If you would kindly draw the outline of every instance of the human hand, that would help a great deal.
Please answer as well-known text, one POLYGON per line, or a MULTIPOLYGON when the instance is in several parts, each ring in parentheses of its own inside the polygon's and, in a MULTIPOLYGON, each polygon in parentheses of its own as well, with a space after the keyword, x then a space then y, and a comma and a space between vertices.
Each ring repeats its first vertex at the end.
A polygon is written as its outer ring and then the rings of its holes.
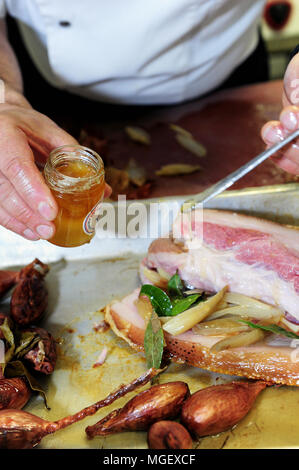
MULTIPOLYGON (((284 88, 282 100, 284 108, 281 113, 278 121, 271 121, 265 124, 261 131, 262 138, 268 146, 270 146, 278 142, 292 132, 299 128, 299 54, 297 53, 290 62, 284 77, 284 88)), ((281 168, 290 173, 297 175, 299 175, 299 139, 298 139, 288 146, 276 156, 272 160, 281 168)))
MULTIPOLYGON (((46 116, 32 109, 26 99, 19 93, 7 89, 6 102, 0 104, 0 225, 30 240, 49 239, 54 235, 55 229, 53 222, 57 214, 57 205, 35 162, 45 163, 49 154, 54 148, 64 145, 73 145, 79 144, 74 138, 62 129, 46 116)), ((106 185, 105 197, 110 196, 110 187, 106 185)))

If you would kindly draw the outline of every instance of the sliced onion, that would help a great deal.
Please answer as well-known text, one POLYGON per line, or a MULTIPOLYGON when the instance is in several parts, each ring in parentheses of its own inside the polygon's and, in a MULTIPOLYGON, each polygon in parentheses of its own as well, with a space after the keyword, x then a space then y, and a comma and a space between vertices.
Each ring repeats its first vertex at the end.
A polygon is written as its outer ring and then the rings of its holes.
POLYGON ((202 289, 190 289, 192 290, 188 290, 184 291, 184 295, 188 295, 186 296, 196 294, 201 294, 205 291, 202 289))
POLYGON ((250 315, 251 310, 246 306, 228 306, 225 308, 217 310, 212 314, 208 317, 208 320, 215 320, 220 318, 225 317, 228 315, 233 316, 238 316, 248 318, 250 315))
POLYGON ((165 324, 166 323, 172 319, 173 319, 173 316, 162 316, 160 317, 159 318, 160 322, 163 324, 165 324))
POLYGON ((201 335, 218 336, 229 335, 233 335, 244 331, 248 331, 250 328, 246 325, 242 324, 237 321, 227 318, 219 319, 210 321, 202 322, 195 326, 192 331, 196 334, 201 335))
POLYGON ((256 299, 247 296, 242 294, 230 292, 227 292, 224 299, 227 303, 245 306, 251 307, 250 306, 257 308, 255 309, 267 310, 267 311, 271 309, 276 310, 277 312, 278 308, 268 304, 256 299))
POLYGON ((106 347, 104 347, 102 351, 99 355, 96 361, 93 366, 93 368, 99 367, 99 366, 103 365, 106 359, 108 352, 108 348, 106 347))
POLYGON ((164 165, 154 173, 158 176, 170 176, 181 175, 190 174, 201 170, 201 166, 199 165, 195 165, 183 163, 174 163, 170 164, 164 165))
POLYGON ((190 152, 199 157, 205 157, 207 153, 207 149, 198 141, 193 138, 193 136, 189 136, 182 133, 177 133, 176 138, 176 139, 181 146, 190 152))
POLYGON ((239 316, 245 318, 253 318, 264 321, 268 323, 279 323, 283 315, 283 314, 280 310, 271 308, 267 311, 268 310, 259 310, 253 307, 243 306, 231 306, 233 307, 228 307, 224 309, 219 310, 210 315, 208 319, 211 320, 215 320, 219 318, 225 317, 229 315, 239 316))
POLYGON ((220 310, 225 308, 229 306, 229 305, 224 299, 218 304, 217 308, 220 310))
POLYGON ((218 303, 222 300, 227 288, 227 286, 215 295, 193 307, 174 317, 163 326, 163 329, 172 335, 178 335, 187 331, 197 324, 203 320, 211 313, 217 308, 218 303))
POLYGON ((186 137, 193 138, 191 133, 185 129, 180 126, 176 124, 170 124, 169 127, 175 132, 182 135, 185 135, 186 137))
POLYGON ((285 314, 285 319, 289 322, 290 322, 296 325, 299 325, 299 320, 288 313, 285 314))
POLYGON ((153 308, 149 298, 146 296, 140 296, 135 302, 135 304, 137 308, 139 314, 147 321, 149 320, 151 315, 153 311, 153 308))
POLYGON ((163 288, 165 288, 167 285, 168 280, 164 278, 162 278, 160 274, 157 272, 153 270, 146 267, 147 266, 142 266, 142 270, 144 275, 150 282, 158 287, 163 288))
POLYGON ((262 340, 266 334, 261 330, 257 329, 253 329, 249 332, 244 332, 237 335, 226 338, 220 341, 213 345, 210 351, 213 353, 216 353, 228 349, 241 347, 248 346, 262 340))
POLYGON ((299 330, 299 325, 297 324, 295 324, 289 321, 285 318, 282 318, 280 322, 281 323, 285 326, 290 330, 297 334, 298 334, 299 330))
POLYGON ((224 301, 228 303, 233 305, 228 306, 225 308, 221 308, 212 314, 209 318, 209 320, 220 318, 227 315, 238 315, 242 317, 249 318, 254 318, 268 322, 277 324, 283 316, 283 312, 279 309, 273 306, 247 296, 242 294, 227 292, 224 297, 224 301))
POLYGON ((163 269, 159 267, 158 266, 157 270, 161 278, 167 281, 169 281, 170 280, 172 276, 163 269))
POLYGON ((146 181, 147 177, 145 168, 138 164, 137 163, 133 158, 130 158, 130 159, 125 170, 126 170, 129 176, 131 182, 132 182, 137 186, 139 187, 143 185, 146 181))
POLYGON ((151 139, 149 133, 145 130, 139 127, 133 126, 127 126, 126 128, 125 126, 125 131, 130 138, 131 139, 138 142, 146 145, 150 145, 151 141, 151 139))

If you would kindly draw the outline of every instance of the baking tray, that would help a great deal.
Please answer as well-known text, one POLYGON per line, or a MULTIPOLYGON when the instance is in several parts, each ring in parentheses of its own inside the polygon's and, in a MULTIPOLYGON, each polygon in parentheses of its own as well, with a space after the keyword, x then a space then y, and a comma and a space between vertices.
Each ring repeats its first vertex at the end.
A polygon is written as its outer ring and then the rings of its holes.
MULTIPOLYGON (((122 383, 126 383, 145 371, 144 355, 132 351, 124 341, 116 337, 110 330, 104 333, 96 332, 92 326, 103 319, 100 309, 112 300, 126 295, 139 284, 138 265, 151 240, 146 238, 103 240, 95 237, 90 244, 76 249, 63 249, 42 241, 34 243, 26 241, 2 228, 0 232, 0 268, 10 268, 26 264, 36 257, 51 264, 51 270, 47 277, 49 292, 49 305, 43 325, 59 340, 59 357, 54 375, 44 381, 51 410, 47 412, 40 397, 34 397, 25 409, 45 419, 54 420, 74 412, 104 397, 122 383), (93 364, 105 345, 108 349, 107 361, 100 367, 94 369, 93 364)), ((254 407, 242 422, 232 430, 215 437, 204 438, 195 443, 196 448, 269 448, 298 447, 299 423, 299 390, 295 387, 272 387, 265 390, 258 398, 254 407)), ((208 207, 236 210, 299 226, 299 184, 291 184, 227 192, 216 198, 208 207)), ((124 433, 92 440, 86 439, 84 431, 85 427, 96 422, 113 409, 121 406, 129 399, 130 395, 83 421, 44 439, 40 445, 41 448, 147 448, 146 433, 124 433)), ((183 365, 172 364, 161 377, 160 381, 183 380, 187 381, 192 392, 206 386, 231 380, 230 377, 183 365)), ((171 206, 186 199, 177 197, 162 200, 171 206)), ((9 308, 5 301, 1 305, 2 310, 9 308)), ((158 218, 152 222, 159 225, 162 221, 158 218)), ((147 207, 153 201, 146 200, 147 207)))

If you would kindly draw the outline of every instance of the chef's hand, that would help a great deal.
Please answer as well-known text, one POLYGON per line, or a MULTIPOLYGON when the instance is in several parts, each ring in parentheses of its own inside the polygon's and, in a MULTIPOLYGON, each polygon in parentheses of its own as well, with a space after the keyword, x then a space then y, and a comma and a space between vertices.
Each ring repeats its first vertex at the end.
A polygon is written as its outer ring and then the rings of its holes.
MULTIPOLYGON (((284 107, 280 115, 279 121, 270 121, 263 126, 261 133, 263 139, 268 146, 270 146, 278 142, 287 135, 299 128, 299 53, 297 53, 290 62, 286 71, 284 79, 283 104, 284 107)), ((299 138, 296 141, 282 150, 278 157, 274 157, 273 160, 279 167, 290 173, 299 175, 299 138)))
MULTIPOLYGON (((44 164, 51 150, 58 146, 79 144, 76 140, 46 116, 34 110, 21 94, 13 90, 6 88, 5 92, 6 102, 0 104, 0 225, 30 240, 49 239, 54 235, 55 227, 52 222, 57 214, 57 205, 52 195, 35 163, 39 162, 44 164)), ((105 196, 110 195, 110 188, 106 186, 105 196)))

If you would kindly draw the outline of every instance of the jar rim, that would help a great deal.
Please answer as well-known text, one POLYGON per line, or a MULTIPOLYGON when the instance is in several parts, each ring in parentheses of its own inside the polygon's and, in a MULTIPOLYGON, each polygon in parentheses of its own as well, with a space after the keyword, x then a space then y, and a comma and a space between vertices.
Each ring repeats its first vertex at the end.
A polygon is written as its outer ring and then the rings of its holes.
MULTIPOLYGON (((63 177, 64 181, 71 183, 75 183, 79 180, 82 182, 86 181, 91 181, 94 179, 98 179, 99 177, 104 175, 104 164, 102 158, 93 150, 87 147, 79 145, 73 144, 75 145, 65 145, 54 148, 50 153, 47 162, 51 169, 56 175, 56 176, 63 177), (99 168, 97 172, 94 176, 76 177, 66 175, 60 172, 56 167, 53 161, 54 157, 64 153, 77 151, 79 150, 83 153, 83 157, 85 156, 91 158, 98 164, 99 168)), ((73 155, 74 158, 79 158, 79 155, 73 155)))

